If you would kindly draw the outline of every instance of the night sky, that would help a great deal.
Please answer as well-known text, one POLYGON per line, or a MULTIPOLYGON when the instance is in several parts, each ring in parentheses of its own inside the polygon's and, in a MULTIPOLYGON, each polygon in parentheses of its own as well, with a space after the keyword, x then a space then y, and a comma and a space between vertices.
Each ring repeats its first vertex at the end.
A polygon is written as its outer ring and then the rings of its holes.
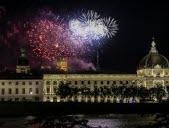
MULTIPOLYGON (((156 37, 155 38, 157 45, 157 50, 163 55, 169 58, 169 54, 168 49, 169 46, 168 41, 169 19, 169 5, 166 0, 166 2, 156 2, 152 0, 146 1, 148 0, 124 0, 105 0, 65 0, 66 2, 54 0, 0 0, 0 32, 4 38, 0 37, 0 65, 3 66, 14 67, 16 64, 17 58, 19 54, 19 48, 18 41, 19 43, 23 40, 22 35, 16 35, 21 37, 17 38, 8 39, 4 42, 5 35, 8 31, 11 31, 10 25, 19 20, 23 21, 27 20, 31 21, 30 16, 34 15, 36 18, 35 12, 40 9, 47 8, 59 13, 65 15, 66 12, 71 11, 75 11, 81 9, 90 9, 102 14, 106 16, 110 16, 116 19, 119 26, 119 30, 115 36, 111 39, 105 41, 107 42, 101 47, 100 63, 102 69, 111 71, 117 73, 135 73, 140 60, 149 52, 151 45, 152 37, 156 37)), ((93 63, 95 64, 95 60, 93 63)))

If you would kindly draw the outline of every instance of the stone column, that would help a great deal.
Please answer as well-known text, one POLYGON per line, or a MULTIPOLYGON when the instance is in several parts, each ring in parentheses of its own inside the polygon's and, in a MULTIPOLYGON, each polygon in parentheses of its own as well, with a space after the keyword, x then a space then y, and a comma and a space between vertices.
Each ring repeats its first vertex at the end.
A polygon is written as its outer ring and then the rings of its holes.
POLYGON ((46 80, 44 80, 43 89, 43 95, 47 94, 46 87, 46 80))
POLYGON ((46 102, 46 96, 43 96, 43 101, 46 102))
POLYGON ((53 89, 53 81, 51 79, 50 84, 50 94, 53 95, 54 94, 53 89))
POLYGON ((94 97, 92 95, 91 100, 91 102, 94 103, 94 97))

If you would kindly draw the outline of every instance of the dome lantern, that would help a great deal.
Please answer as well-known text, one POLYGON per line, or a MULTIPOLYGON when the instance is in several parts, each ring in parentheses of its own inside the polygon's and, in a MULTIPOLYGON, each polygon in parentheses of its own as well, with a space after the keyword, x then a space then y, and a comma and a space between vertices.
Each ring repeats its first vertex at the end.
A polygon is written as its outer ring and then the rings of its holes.
POLYGON ((152 40, 152 44, 151 42, 152 47, 151 48, 150 53, 158 53, 157 49, 156 51, 156 47, 155 44, 156 46, 155 39, 153 36, 152 40))

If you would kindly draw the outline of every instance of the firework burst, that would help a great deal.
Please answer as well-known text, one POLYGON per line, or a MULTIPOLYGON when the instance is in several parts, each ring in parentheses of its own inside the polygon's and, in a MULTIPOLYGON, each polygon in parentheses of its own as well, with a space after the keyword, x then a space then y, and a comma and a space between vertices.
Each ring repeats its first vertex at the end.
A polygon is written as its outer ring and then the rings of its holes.
POLYGON ((51 21, 43 20, 41 20, 31 24, 31 29, 27 31, 27 33, 29 37, 29 42, 33 52, 36 56, 52 61, 57 58, 60 57, 64 57, 68 58, 72 57, 75 53, 74 47, 71 43, 67 31, 65 31, 64 25, 60 24, 56 24, 51 21))
MULTIPOLYGON (((114 36, 118 29, 118 27, 115 20, 110 17, 108 18, 104 17, 100 17, 102 16, 96 12, 91 10, 86 12, 82 12, 81 15, 76 15, 73 19, 70 15, 67 21, 58 15, 57 16, 54 12, 49 9, 45 9, 47 10, 39 10, 36 14, 37 16, 33 18, 28 22, 26 23, 26 27, 23 27, 26 29, 26 35, 29 43, 27 44, 30 48, 30 50, 34 53, 30 56, 37 56, 37 57, 46 59, 52 61, 60 57, 70 58, 75 57, 82 57, 87 54, 92 54, 92 50, 93 51, 97 50, 95 48, 96 46, 100 47, 101 42, 105 42, 101 40, 103 39, 110 38, 114 36), (68 21, 68 26, 66 23, 68 21)), ((20 29, 21 32, 25 31, 20 29)), ((21 41, 24 42, 28 42, 26 41, 21 41)))
POLYGON ((69 21, 69 28, 73 35, 77 38, 79 38, 85 40, 85 43, 93 43, 93 41, 98 41, 107 37, 107 38, 111 38, 116 33, 118 29, 118 25, 117 25, 115 20, 110 17, 108 18, 101 17, 98 13, 91 10, 86 13, 82 13, 78 18, 75 18, 69 21))

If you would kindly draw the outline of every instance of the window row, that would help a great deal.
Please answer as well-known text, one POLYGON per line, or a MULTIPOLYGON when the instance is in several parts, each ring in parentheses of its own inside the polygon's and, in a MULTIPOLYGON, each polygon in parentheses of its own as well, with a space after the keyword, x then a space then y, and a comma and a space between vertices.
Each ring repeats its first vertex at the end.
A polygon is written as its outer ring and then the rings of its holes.
POLYGON ((49 84, 57 85, 57 81, 53 81, 52 84, 50 81, 46 81, 46 85, 51 85, 49 84))
MULTIPOLYGON (((22 82, 14 81, 16 82, 1 82, 1 85, 12 85, 14 83, 16 85, 26 85, 28 83, 24 81, 22 82)), ((36 84, 34 85, 39 85, 39 81, 35 81, 35 83, 31 81, 29 81, 28 84, 31 85, 36 84)))
MULTIPOLYGON (((128 84, 131 82, 127 81, 94 81, 93 84, 109 84, 107 85, 112 84, 128 84)), ((90 84, 93 82, 89 81, 74 81, 74 83, 71 81, 69 81, 70 84, 76 84, 74 85, 81 84, 83 85, 84 84, 90 84)), ((134 83, 134 81, 130 81, 132 82, 133 85, 134 83)))
MULTIPOLYGON (((70 81, 67 83, 72 84, 76 84, 74 85, 80 84, 84 85, 85 84, 92 84, 90 83, 96 84, 100 84, 98 83, 103 84, 127 84, 132 83, 133 84, 136 82, 132 81, 92 81, 94 82, 90 81, 70 81)), ((50 81, 46 81, 46 85, 48 85, 52 84, 50 81)), ((57 83, 58 82, 54 81, 53 80, 53 85, 57 85, 57 83)), ((59 84, 62 82, 61 80, 59 84)))
POLYGON ((40 101, 40 98, 38 97, 18 97, 12 98, 14 97, 5 98, 7 97, 2 97, 0 100, 1 101, 40 101))
MULTIPOLYGON (((14 93, 14 94, 18 94, 21 93, 21 94, 26 94, 26 89, 25 88, 23 88, 20 91, 19 88, 15 88, 15 89, 8 88, 8 89, 3 88, 1 89, 1 93, 2 95, 5 95, 5 93, 10 94, 14 93), (9 90, 6 92, 6 90, 9 90), (21 91, 21 92, 20 92, 21 91)), ((29 88, 28 92, 29 91, 29 94, 33 94, 33 89, 32 88, 29 88)), ((35 94, 39 94, 39 88, 37 88, 35 89, 35 94)))

